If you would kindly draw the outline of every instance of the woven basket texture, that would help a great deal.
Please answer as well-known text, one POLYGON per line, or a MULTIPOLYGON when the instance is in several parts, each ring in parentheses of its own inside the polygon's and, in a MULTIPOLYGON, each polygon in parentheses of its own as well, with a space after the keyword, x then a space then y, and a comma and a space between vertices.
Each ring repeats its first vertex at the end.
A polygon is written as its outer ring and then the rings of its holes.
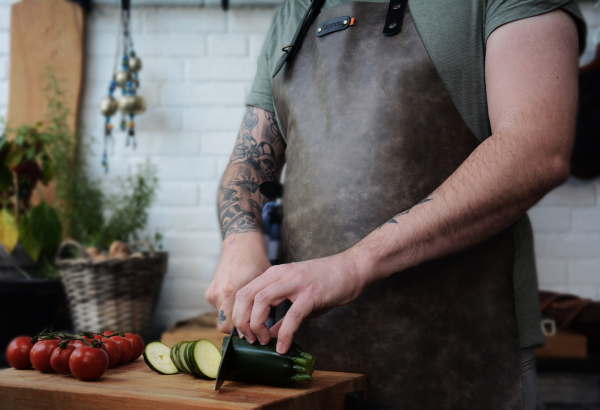
MULTIPOLYGON (((94 262, 82 245, 69 240, 61 245, 56 262, 59 268, 69 304, 72 322, 76 332, 91 331, 116 330, 131 331, 144 336, 148 329, 159 298, 164 275, 167 269, 168 254, 164 252, 154 252, 150 243, 142 243, 151 249, 140 256, 94 262), (78 248, 82 257, 75 259, 60 259, 64 249, 70 245, 78 248)), ((136 242, 132 247, 141 244, 136 242)))

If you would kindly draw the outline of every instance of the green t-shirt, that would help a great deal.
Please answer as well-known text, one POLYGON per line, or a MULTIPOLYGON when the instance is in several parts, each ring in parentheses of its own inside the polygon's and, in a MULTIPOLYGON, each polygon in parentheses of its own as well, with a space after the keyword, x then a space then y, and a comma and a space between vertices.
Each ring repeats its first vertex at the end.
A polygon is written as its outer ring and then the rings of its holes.
MULTIPOLYGON (((517 20, 537 15, 559 8, 572 15, 578 26, 580 42, 580 51, 584 51, 586 34, 584 21, 577 4, 568 0, 468 0, 410 0, 409 5, 416 27, 427 50, 456 107, 466 123, 477 138, 482 142, 491 135, 486 95, 484 69, 486 41, 491 32, 501 25, 517 20)), ((525 213, 513 226, 515 245, 514 281, 516 309, 519 328, 521 348, 544 344, 544 339, 541 333, 537 278, 533 246, 533 235, 529 219, 525 213)), ((290 43, 297 28, 309 5, 311 0, 285 0, 275 15, 258 61, 257 73, 246 103, 273 112, 272 73, 282 53, 281 49, 290 43)), ((350 0, 326 0, 322 10, 347 2, 350 0)), ((361 0, 367 2, 385 2, 388 0, 361 0)))

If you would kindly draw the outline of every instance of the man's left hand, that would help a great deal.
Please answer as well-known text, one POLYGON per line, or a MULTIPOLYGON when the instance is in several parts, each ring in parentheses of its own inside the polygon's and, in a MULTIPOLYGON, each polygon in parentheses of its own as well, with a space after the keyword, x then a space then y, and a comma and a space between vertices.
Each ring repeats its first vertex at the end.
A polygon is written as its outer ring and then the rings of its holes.
POLYGON ((278 337, 277 352, 283 354, 290 348, 294 334, 304 319, 318 317, 335 307, 343 306, 356 299, 362 292, 366 285, 353 260, 346 252, 325 258, 289 264, 273 266, 264 273, 237 292, 233 313, 233 321, 239 333, 251 343, 258 342, 262 344, 268 344, 271 337, 278 337), (283 319, 270 329, 265 325, 271 306, 277 306, 287 299, 291 301, 292 305, 283 319))

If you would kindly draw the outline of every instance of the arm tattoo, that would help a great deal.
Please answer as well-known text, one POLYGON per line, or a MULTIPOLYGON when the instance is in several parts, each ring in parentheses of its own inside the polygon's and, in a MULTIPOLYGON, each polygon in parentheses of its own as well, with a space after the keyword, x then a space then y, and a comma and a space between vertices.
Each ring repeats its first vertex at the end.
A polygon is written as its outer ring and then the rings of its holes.
POLYGON ((263 182, 275 180, 282 162, 281 153, 277 154, 275 147, 283 143, 283 138, 279 129, 274 113, 264 111, 266 120, 261 123, 254 107, 248 107, 238 135, 234 150, 222 179, 218 202, 219 218, 223 239, 234 233, 260 231, 260 224, 262 208, 269 200, 260 193, 259 187, 263 182))
POLYGON ((430 195, 412 207, 396 215, 387 221, 377 229, 381 229, 384 225, 389 224, 398 224, 398 222, 394 219, 397 217, 405 215, 409 213, 414 207, 425 203, 433 200, 430 195))

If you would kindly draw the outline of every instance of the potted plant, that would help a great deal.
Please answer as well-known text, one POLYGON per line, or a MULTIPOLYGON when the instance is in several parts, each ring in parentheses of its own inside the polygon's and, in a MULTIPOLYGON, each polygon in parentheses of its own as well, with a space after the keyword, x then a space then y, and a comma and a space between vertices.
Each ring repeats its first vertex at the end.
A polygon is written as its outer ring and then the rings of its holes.
MULTIPOLYGON (((26 125, 14 129, 6 127, 0 138, 0 255, 0 283, 0 311, 14 311, 6 317, 8 322, 0 331, 0 368, 3 360, 4 346, 17 334, 35 334, 48 325, 67 329, 69 325, 67 308, 62 320, 56 321, 57 306, 65 299, 60 271, 53 261, 58 247, 64 238, 77 241, 94 253, 95 263, 106 259, 109 264, 128 263, 123 252, 118 252, 120 260, 112 259, 109 250, 116 241, 126 243, 143 239, 151 242, 160 251, 161 232, 149 235, 145 232, 149 207, 153 201, 158 184, 155 168, 147 162, 137 172, 127 178, 113 182, 108 195, 101 179, 92 179, 87 172, 88 149, 81 141, 79 130, 71 130, 68 125, 69 112, 63 98, 63 93, 55 77, 49 72, 47 121, 32 126, 26 125), (44 200, 40 192, 40 185, 50 185, 53 189, 53 199, 44 200)), ((167 256, 166 252, 157 252, 160 268, 166 272, 167 256)))
MULTIPOLYGON (((16 334, 37 332, 46 325, 59 325, 61 317, 57 317, 57 311, 64 298, 63 289, 59 280, 44 277, 44 267, 52 258, 62 238, 62 227, 55 209, 45 201, 42 195, 34 195, 39 189, 39 184, 47 185, 55 180, 54 163, 49 153, 52 142, 49 135, 44 132, 40 123, 33 126, 24 125, 16 129, 5 129, 0 138, 0 254, 0 310, 12 313, 3 315, 3 327, 0 331, 0 349, 16 334)), ((69 321, 66 313, 61 319, 69 321)))

